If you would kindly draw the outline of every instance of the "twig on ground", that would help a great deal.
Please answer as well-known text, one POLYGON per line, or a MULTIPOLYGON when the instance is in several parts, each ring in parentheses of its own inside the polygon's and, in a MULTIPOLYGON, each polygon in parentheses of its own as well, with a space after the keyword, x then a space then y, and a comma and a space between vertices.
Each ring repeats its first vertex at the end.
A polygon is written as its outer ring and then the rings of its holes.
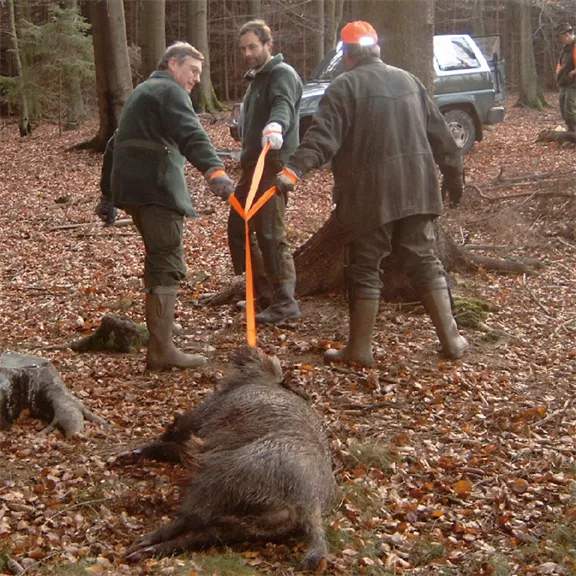
POLYGON ((550 318, 556 319, 544 305, 540 301, 534 294, 530 288, 528 287, 526 279, 527 279, 527 275, 523 273, 523 285, 532 299, 545 314, 550 318))

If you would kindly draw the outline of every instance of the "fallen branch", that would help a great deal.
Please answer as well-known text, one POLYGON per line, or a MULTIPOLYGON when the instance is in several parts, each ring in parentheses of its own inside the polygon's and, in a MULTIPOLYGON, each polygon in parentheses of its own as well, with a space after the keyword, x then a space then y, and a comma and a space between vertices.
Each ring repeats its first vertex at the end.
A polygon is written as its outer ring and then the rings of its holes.
MULTIPOLYGON (((100 225, 102 224, 98 222, 93 221, 89 222, 86 222, 74 224, 62 225, 49 228, 49 232, 55 231, 77 229, 90 226, 100 225)), ((116 221, 113 226, 108 227, 110 228, 116 228, 128 226, 133 225, 132 219, 122 219, 116 221)))

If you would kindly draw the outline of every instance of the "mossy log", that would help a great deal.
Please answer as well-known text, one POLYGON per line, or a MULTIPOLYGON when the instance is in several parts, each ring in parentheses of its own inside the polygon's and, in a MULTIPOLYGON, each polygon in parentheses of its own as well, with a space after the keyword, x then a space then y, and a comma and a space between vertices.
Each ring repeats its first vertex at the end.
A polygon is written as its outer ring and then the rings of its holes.
POLYGON ((96 352, 100 351, 104 352, 135 353, 143 347, 148 345, 149 337, 148 332, 145 326, 136 323, 130 319, 113 315, 107 315, 103 317, 101 324, 94 334, 90 335, 71 343, 68 347, 77 352, 96 352))
POLYGON ((103 426, 108 425, 105 421, 91 412, 68 390, 50 361, 40 357, 12 352, 3 352, 0 356, 0 429, 7 429, 18 418, 22 411, 28 409, 31 416, 51 423, 41 433, 47 434, 57 427, 61 429, 66 437, 69 438, 84 430, 84 419, 95 422, 103 426))

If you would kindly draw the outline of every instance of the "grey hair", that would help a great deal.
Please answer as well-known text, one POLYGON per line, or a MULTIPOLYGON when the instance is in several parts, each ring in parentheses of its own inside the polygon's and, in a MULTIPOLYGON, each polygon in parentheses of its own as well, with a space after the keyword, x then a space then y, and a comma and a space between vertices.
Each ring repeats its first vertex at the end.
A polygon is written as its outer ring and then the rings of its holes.
POLYGON ((187 57, 190 57, 200 61, 204 60, 203 54, 187 42, 176 41, 167 48, 158 64, 158 70, 167 70, 169 62, 174 57, 181 65, 187 57))
POLYGON ((378 45, 370 46, 362 46, 358 44, 349 44, 343 43, 343 49, 349 57, 355 60, 363 60, 369 58, 376 57, 380 58, 380 48, 378 45))

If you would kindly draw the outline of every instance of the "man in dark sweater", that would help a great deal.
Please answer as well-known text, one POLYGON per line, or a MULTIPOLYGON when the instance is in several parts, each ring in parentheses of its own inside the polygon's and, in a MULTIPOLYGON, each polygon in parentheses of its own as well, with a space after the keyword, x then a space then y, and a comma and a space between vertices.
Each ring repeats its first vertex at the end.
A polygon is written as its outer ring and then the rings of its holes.
POLYGON ((561 23, 556 28, 556 34, 563 47, 559 57, 556 69, 556 78, 559 90, 559 102, 560 112, 569 132, 574 132, 576 128, 576 41, 572 26, 568 23, 561 23))
POLYGON ((433 322, 444 353, 448 358, 461 358, 469 344, 459 333, 451 311, 451 302, 444 270, 436 255, 433 221, 442 211, 442 200, 435 167, 440 167, 451 203, 456 206, 463 192, 462 156, 440 112, 419 80, 409 73, 381 62, 377 34, 370 24, 361 21, 348 24, 342 31, 344 73, 330 84, 311 125, 298 148, 290 157, 276 181, 278 192, 289 191, 306 172, 332 161, 334 180, 333 198, 336 205, 334 216, 341 226, 347 250, 347 274, 350 314, 350 334, 348 344, 341 351, 327 350, 325 361, 353 362, 366 366, 373 364, 372 337, 381 291, 380 266, 382 259, 395 251, 433 322))
MULTIPOLYGON (((272 37, 270 29, 263 20, 254 20, 243 25, 239 33, 239 44, 245 62, 249 69, 245 77, 251 82, 243 102, 241 125, 242 132, 241 175, 234 194, 241 204, 245 205, 258 158, 266 143, 270 143, 270 150, 267 156, 262 179, 256 195, 256 200, 269 188, 274 185, 276 175, 299 143, 299 110, 302 92, 302 83, 294 69, 284 62, 281 54, 272 57, 272 37)), ((294 297, 296 278, 293 259, 287 239, 285 227, 285 214, 287 194, 272 197, 250 221, 252 236, 250 246, 254 271, 254 280, 257 303, 265 309, 255 317, 258 323, 275 323, 281 320, 300 317, 299 307, 294 297)), ((231 210, 228 223, 228 241, 235 273, 242 274, 245 270, 245 222, 235 211, 231 210)))
POLYGON ((227 200, 234 188, 192 106, 189 93, 200 78, 204 56, 188 43, 177 42, 167 48, 156 71, 133 91, 126 103, 115 135, 107 147, 104 168, 111 169, 110 181, 105 173, 102 177, 102 191, 112 195, 112 202, 100 202, 99 215, 110 222, 111 205, 122 208, 131 216, 144 241, 145 249, 144 281, 146 296, 146 321, 149 332, 149 343, 146 360, 149 368, 193 368, 205 364, 205 358, 199 355, 187 355, 173 345, 174 310, 177 293, 187 269, 184 257, 183 234, 184 216, 196 217, 186 182, 184 167, 186 159, 202 172, 211 191, 223 200, 227 200))

